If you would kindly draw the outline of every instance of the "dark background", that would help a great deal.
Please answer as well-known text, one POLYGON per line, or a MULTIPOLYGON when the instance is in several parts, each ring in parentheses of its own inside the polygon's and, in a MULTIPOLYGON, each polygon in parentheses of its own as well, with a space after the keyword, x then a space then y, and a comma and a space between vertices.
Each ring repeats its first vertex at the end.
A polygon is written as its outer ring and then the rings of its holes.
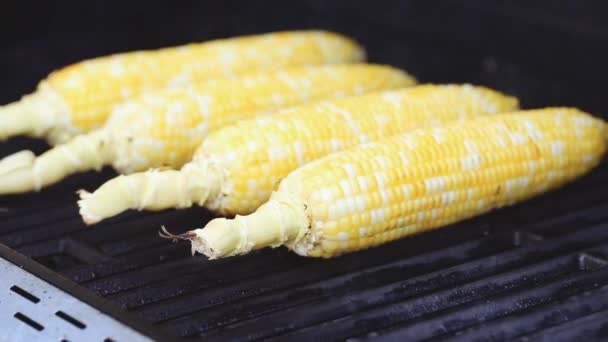
POLYGON ((3 1, 0 10, 0 103, 11 101, 34 89, 36 83, 55 68, 90 57, 128 50, 159 47, 237 35, 287 29, 320 28, 333 30, 353 36, 366 46, 372 61, 392 64, 407 69, 423 81, 440 82, 468 82, 487 85, 518 95, 526 107, 553 105, 574 105, 601 115, 608 112, 607 86, 608 66, 608 6, 606 1, 509 1, 487 0, 405 1, 329 1, 317 0, 295 1, 192 1, 3 1))

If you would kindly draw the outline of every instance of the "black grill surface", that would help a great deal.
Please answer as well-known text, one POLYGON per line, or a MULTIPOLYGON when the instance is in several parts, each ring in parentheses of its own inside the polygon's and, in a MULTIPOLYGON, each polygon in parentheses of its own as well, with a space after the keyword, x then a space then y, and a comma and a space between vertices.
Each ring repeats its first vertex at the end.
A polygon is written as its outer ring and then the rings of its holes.
MULTIPOLYGON (((213 217, 203 209, 142 213, 131 212, 92 227, 85 227, 77 214, 74 191, 83 187, 90 191, 115 174, 110 170, 76 176, 39 194, 0 197, 0 242, 92 293, 94 301, 120 309, 141 325, 160 329, 169 336, 224 340, 276 340, 307 341, 317 339, 340 340, 423 340, 427 339, 472 341, 531 340, 569 341, 582 338, 594 340, 608 339, 608 165, 606 161, 589 175, 558 191, 481 217, 377 248, 329 260, 300 258, 284 249, 258 251, 248 256, 212 261, 199 256, 191 257, 188 243, 170 243, 156 235, 162 223, 175 233, 202 226, 213 217)), ((319 25, 358 36, 369 48, 372 59, 405 67, 424 81, 482 83, 519 96, 525 106, 575 105, 601 116, 608 110, 605 94, 605 55, 595 47, 608 41, 608 30, 580 21, 562 19, 576 8, 516 7, 500 1, 476 2, 445 1, 439 8, 413 1, 387 2, 379 7, 355 8, 343 2, 304 1, 292 8, 278 3, 257 27, 245 15, 255 6, 241 3, 242 13, 207 19, 203 26, 217 25, 221 35, 319 25), (292 16, 289 26, 281 15, 292 16)), ((21 54, 42 62, 42 57, 30 55, 51 45, 48 41, 15 46, 1 57, 17 65, 21 54)), ((26 147, 40 152, 47 146, 29 139, 15 139, 0 146, 0 157, 26 147)), ((192 29, 194 39, 210 38, 217 32, 192 29)), ((25 88, 3 93, 6 102, 25 88)), ((56 42, 64 55, 70 52, 69 45, 56 42)), ((191 29, 195 18, 181 12, 191 29)), ((120 45, 102 45, 108 51, 120 45)), ((593 14, 585 12, 579 16, 587 19, 593 14)), ((102 52, 91 48, 82 54, 102 52)), ((179 43, 162 37, 168 44, 179 43)))
MULTIPOLYGON (((304 259, 281 249, 260 251, 249 256, 213 261, 190 256, 188 244, 172 244, 158 238, 157 229, 161 222, 177 231, 186 227, 199 226, 211 217, 203 210, 172 211, 142 215, 130 214, 92 228, 85 228, 75 215, 73 204, 56 199, 74 195, 63 186, 37 195, 41 203, 22 205, 21 199, 3 200, 2 205, 8 206, 0 232, 2 242, 135 315, 173 335, 228 339, 286 338, 304 341, 319 337, 334 339, 405 338, 509 339, 541 334, 560 334, 606 337, 608 322, 608 260, 608 195, 601 191, 607 181, 605 163, 589 176, 559 191, 520 205, 453 226, 370 250, 330 260, 304 259)), ((105 177, 91 174, 73 178, 76 183, 94 185, 105 177)))

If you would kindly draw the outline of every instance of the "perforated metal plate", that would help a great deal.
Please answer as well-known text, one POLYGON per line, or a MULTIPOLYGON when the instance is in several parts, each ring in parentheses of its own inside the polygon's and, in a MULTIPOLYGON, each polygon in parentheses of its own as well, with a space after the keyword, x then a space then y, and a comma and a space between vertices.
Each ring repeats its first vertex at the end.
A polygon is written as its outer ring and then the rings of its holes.
POLYGON ((129 327, 117 321, 94 308, 9 262, 0 258, 0 341, 103 341, 107 342, 116 341, 140 342, 151 340, 129 327))

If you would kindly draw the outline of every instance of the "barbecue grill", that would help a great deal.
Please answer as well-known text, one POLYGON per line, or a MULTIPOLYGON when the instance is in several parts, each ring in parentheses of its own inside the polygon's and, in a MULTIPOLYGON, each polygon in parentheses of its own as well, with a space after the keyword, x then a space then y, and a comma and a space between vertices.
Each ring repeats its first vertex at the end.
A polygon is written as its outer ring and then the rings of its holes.
MULTIPOLYGON (((524 203, 445 228, 372 249, 328 260, 305 259, 283 249, 263 250, 247 256, 212 261, 190 255, 189 243, 170 243, 156 235, 161 223, 176 233, 201 226, 213 217, 203 209, 142 213, 129 212, 88 229, 81 221, 75 204, 77 188, 93 189, 114 175, 111 170, 75 176, 40 193, 0 198, 0 340, 99 341, 202 340, 424 340, 429 339, 467 341, 608 339, 608 163, 604 162, 594 172, 562 189, 524 203)), ((58 66, 100 54, 169 45, 224 36, 292 28, 321 27, 352 35, 368 48, 371 59, 405 68, 425 82, 469 82, 486 85, 518 96, 525 108, 569 104, 603 117, 608 110, 605 85, 608 32, 600 2, 529 1, 521 4, 499 1, 388 1, 366 2, 306 0, 287 4, 282 1, 209 3, 85 3, 40 4, 35 14, 24 2, 4 13, 0 34, 6 35, 0 54, 0 103, 5 103, 30 90, 38 79, 58 66)), ((25 147, 38 152, 46 148, 42 142, 21 138, 0 144, 0 158, 25 147)))

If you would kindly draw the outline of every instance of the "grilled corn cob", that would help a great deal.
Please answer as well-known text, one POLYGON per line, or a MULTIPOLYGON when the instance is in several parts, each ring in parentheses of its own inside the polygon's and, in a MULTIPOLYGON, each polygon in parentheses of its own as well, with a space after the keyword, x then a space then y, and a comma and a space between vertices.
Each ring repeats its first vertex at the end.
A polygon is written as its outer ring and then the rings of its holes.
POLYGON ((453 120, 462 120, 478 116, 517 109, 517 100, 481 87, 446 85, 440 86, 426 85, 403 90, 334 101, 286 110, 273 115, 240 122, 212 133, 196 152, 194 159, 179 171, 151 171, 113 179, 91 194, 83 192, 79 202, 81 214, 86 223, 94 223, 128 209, 149 209, 156 210, 175 207, 184 208, 196 203, 223 214, 245 214, 253 211, 267 200, 277 183, 292 170, 307 162, 349 146, 420 127, 439 124, 453 120))
POLYGON ((398 88, 414 84, 415 80, 401 70, 386 66, 363 64, 346 64, 294 68, 272 73, 264 73, 232 80, 219 81, 199 87, 188 87, 144 95, 141 99, 120 106, 108 121, 104 128, 76 137, 66 144, 60 145, 36 158, 31 151, 23 151, 0 161, 0 194, 16 193, 40 189, 59 180, 72 173, 95 169, 110 164, 121 173, 128 173, 154 167, 178 167, 190 159, 196 148, 208 133, 221 126, 237 120, 270 112, 279 108, 317 100, 361 94, 372 91, 398 88))
POLYGON ((233 76, 257 70, 276 70, 290 66, 362 61, 365 57, 364 50, 352 40, 334 33, 322 31, 287 31, 281 32, 225 39, 149 51, 130 52, 92 59, 72 65, 51 73, 48 78, 40 83, 36 92, 26 96, 20 101, 0 108, 0 140, 17 135, 28 135, 36 137, 47 137, 52 144, 64 142, 75 135, 101 127, 110 113, 114 105, 149 89, 184 86, 199 80, 233 76))
POLYGON ((381 244, 472 217, 528 198, 559 186, 584 174, 599 163, 606 150, 607 127, 604 122, 575 109, 561 108, 549 108, 473 120, 432 130, 420 130, 352 148, 312 162, 291 173, 282 181, 270 200, 249 216, 238 216, 232 220, 221 218, 212 220, 206 227, 176 236, 161 234, 168 237, 192 240, 192 250, 213 258, 243 254, 255 249, 284 245, 301 255, 327 258, 381 244))

